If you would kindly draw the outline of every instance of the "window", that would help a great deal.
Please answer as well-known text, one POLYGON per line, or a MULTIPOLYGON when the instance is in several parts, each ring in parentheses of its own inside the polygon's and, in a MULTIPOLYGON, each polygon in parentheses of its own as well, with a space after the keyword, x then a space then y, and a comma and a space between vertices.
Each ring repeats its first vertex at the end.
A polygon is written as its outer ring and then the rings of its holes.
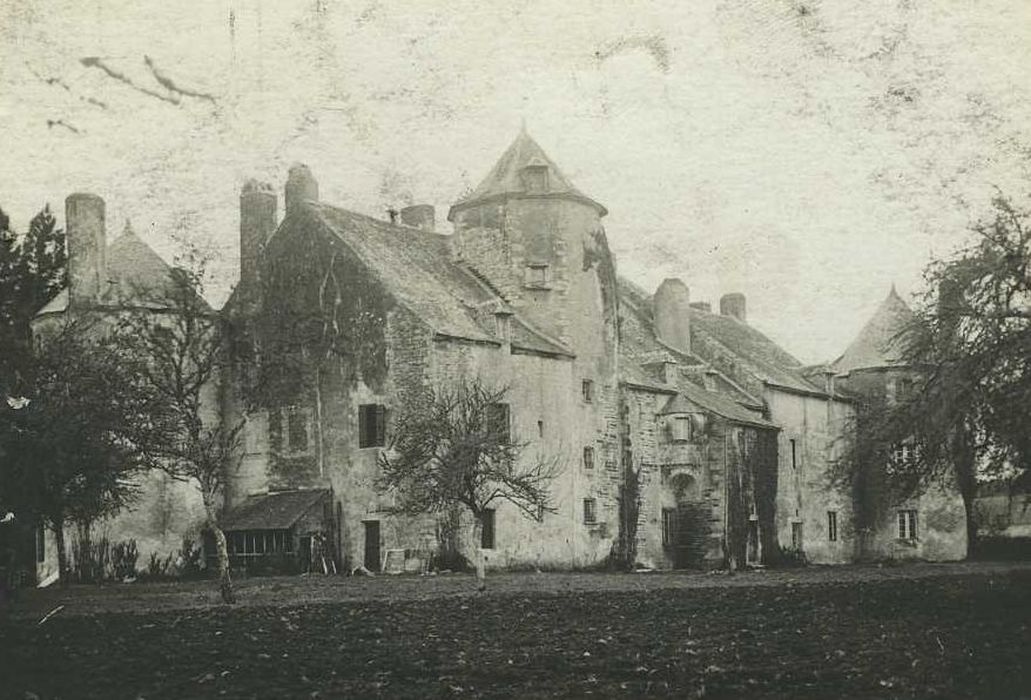
POLYGON ((893 463, 897 465, 905 465, 911 463, 915 456, 915 452, 913 444, 906 442, 892 444, 891 451, 891 458, 893 463))
POLYGON ((308 418, 306 410, 296 407, 292 407, 288 410, 287 417, 287 436, 290 452, 303 453, 308 451, 308 418))
POLYGON ((491 509, 486 509, 482 515, 481 532, 481 549, 494 549, 495 545, 495 510, 491 509))
POLYGON ((45 553, 46 549, 45 544, 45 525, 41 522, 36 529, 35 536, 35 546, 36 562, 41 563, 45 561, 45 553))
POLYGON ((797 469, 797 447, 795 439, 789 439, 790 444, 791 464, 792 469, 797 469))
POLYGON ((511 441, 510 418, 510 409, 508 403, 495 403, 487 406, 486 426, 489 433, 497 436, 502 443, 507 443, 511 441))
POLYGON ((529 263, 525 269, 525 275, 524 282, 525 286, 532 288, 548 288, 551 282, 550 265, 546 263, 529 263))
POLYGON ((534 193, 540 193, 548 191, 548 169, 545 164, 532 161, 527 165, 521 169, 521 177, 524 188, 527 192, 534 193))
POLYGON ((803 537, 802 522, 792 522, 792 549, 796 551, 801 551, 803 544, 803 537))
POLYGON ((594 447, 588 446, 583 448, 583 465, 585 469, 594 469, 594 447))
POLYGON ((691 421, 689 416, 678 416, 671 417, 670 426, 670 433, 672 441, 677 442, 685 442, 691 440, 691 421))
POLYGON ((379 404, 364 404, 359 406, 359 448, 385 446, 386 407, 379 404))
POLYGON ((662 542, 663 546, 671 546, 675 544, 677 535, 677 511, 673 508, 662 508, 662 542))
POLYGON ((538 433, 539 437, 543 437, 544 435, 544 423, 541 419, 537 421, 538 433))
POLYGON ((597 523, 596 500, 592 498, 587 498, 583 500, 583 507, 584 523, 589 525, 597 523))
POLYGON ((914 391, 914 381, 909 378, 901 378, 897 385, 897 399, 901 401, 906 400, 911 397, 914 391))
POLYGON ((837 530, 837 511, 827 511, 828 525, 828 541, 836 542, 838 533, 837 530))
POLYGON ((589 379, 584 379, 582 382, 582 395, 584 403, 591 403, 593 400, 593 381, 589 379))
POLYGON ((900 510, 898 513, 898 525, 899 539, 917 539, 917 510, 900 510))
POLYGON ((268 420, 268 433, 269 443, 272 451, 283 454, 303 454, 309 452, 309 437, 310 415, 306 408, 298 406, 290 406, 280 410, 274 410, 269 413, 268 420))

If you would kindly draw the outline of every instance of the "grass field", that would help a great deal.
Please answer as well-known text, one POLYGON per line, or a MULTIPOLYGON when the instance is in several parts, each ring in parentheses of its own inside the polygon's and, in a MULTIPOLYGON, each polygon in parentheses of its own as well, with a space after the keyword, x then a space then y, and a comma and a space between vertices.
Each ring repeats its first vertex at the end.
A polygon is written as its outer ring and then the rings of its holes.
POLYGON ((241 582, 242 606, 231 609, 210 605, 210 585, 132 586, 35 592, 21 599, 0 633, 0 691, 10 697, 186 698, 201 697, 578 697, 583 696, 796 697, 1031 697, 1031 571, 1025 566, 924 566, 884 569, 853 567, 725 576, 524 574, 495 576, 487 594, 472 593, 472 580, 465 576, 399 579, 267 579, 241 582), (40 625, 39 618, 56 604, 67 606, 40 625))

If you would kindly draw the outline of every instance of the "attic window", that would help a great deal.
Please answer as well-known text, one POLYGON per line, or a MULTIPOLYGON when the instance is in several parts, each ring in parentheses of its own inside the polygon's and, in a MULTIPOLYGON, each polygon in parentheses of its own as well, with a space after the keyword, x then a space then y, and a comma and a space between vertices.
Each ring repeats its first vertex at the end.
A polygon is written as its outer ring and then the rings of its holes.
POLYGON ((525 286, 532 288, 537 288, 544 289, 549 287, 550 283, 550 267, 547 263, 535 262, 527 264, 525 272, 525 286))
POLYGON ((547 165, 540 163, 531 163, 521 169, 521 178, 525 192, 536 193, 548 192, 548 170, 547 165))

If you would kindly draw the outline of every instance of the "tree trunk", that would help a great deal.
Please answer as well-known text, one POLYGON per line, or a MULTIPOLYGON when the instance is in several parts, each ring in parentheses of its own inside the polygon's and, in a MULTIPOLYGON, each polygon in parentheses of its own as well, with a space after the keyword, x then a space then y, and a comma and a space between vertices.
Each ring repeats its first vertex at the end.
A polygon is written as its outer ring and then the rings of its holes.
POLYGON ((234 604, 236 601, 230 574, 230 566, 227 545, 227 541, 224 533, 220 527, 209 519, 209 526, 214 534, 218 559, 219 588, 223 602, 227 604, 234 604))
POLYGON ((977 548, 978 530, 975 515, 975 497, 964 492, 962 495, 966 517, 967 547, 967 559, 970 559, 977 555, 977 548))
POLYGON ((67 554, 65 548, 64 523, 62 518, 55 518, 52 523, 55 533, 58 558, 59 581, 61 586, 67 587, 70 582, 70 574, 68 564, 67 554))
POLYGON ((218 524, 215 514, 215 508, 208 495, 209 490, 205 489, 203 498, 207 516, 207 524, 214 537, 215 541, 218 565, 219 587, 223 602, 227 604, 234 604, 236 601, 231 579, 227 542, 225 534, 218 524))
POLYGON ((481 538, 482 534, 483 524, 481 515, 474 515, 473 530, 474 562, 476 574, 478 590, 482 591, 486 590, 486 578, 485 564, 481 538))

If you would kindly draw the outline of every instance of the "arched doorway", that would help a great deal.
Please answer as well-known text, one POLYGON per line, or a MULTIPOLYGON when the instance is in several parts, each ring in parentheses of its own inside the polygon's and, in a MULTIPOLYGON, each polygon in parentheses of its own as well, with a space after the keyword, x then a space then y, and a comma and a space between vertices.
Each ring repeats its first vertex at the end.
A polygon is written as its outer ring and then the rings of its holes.
POLYGON ((673 561, 674 568, 687 568, 700 566, 704 563, 706 543, 709 531, 705 505, 702 501, 699 485, 696 478, 689 473, 682 472, 671 475, 667 483, 669 492, 666 500, 670 507, 663 508, 662 516, 663 542, 673 561))

